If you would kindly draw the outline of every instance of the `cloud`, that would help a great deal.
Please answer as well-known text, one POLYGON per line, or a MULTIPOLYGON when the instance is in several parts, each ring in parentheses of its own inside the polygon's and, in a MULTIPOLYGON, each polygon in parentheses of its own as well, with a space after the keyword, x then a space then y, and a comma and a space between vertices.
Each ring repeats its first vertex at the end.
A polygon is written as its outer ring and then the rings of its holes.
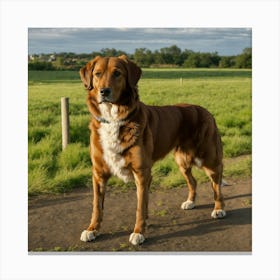
POLYGON ((120 49, 129 53, 133 53, 136 48, 145 47, 153 50, 172 45, 176 45, 182 49, 191 49, 195 51, 205 51, 212 52, 217 51, 221 54, 235 54, 239 53, 246 47, 251 47, 251 29, 245 28, 29 28, 29 53, 58 52, 64 51, 81 52, 89 52, 98 51, 103 48, 111 48, 120 49))

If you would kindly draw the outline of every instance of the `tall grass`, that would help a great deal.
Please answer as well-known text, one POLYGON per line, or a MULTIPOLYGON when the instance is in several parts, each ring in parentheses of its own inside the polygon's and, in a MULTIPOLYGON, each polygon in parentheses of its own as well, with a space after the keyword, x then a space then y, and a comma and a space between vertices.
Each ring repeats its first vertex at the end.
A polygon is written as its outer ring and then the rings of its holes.
MULTIPOLYGON (((86 93, 79 79, 78 73, 65 71, 61 72, 29 72, 28 123, 28 131, 29 149, 28 153, 29 165, 29 194, 64 192, 68 191, 75 187, 91 185, 91 166, 89 154, 89 131, 88 126, 90 118, 85 102, 86 93), (60 99, 63 95, 70 97, 70 144, 65 151, 61 150, 60 99)), ((180 103, 187 103, 198 104, 208 109, 215 117, 221 134, 224 147, 225 163, 225 176, 250 176, 251 169, 251 70, 221 70, 205 69, 195 70, 175 69, 161 70, 144 70, 143 77, 139 83, 139 91, 141 100, 147 104, 160 105, 180 103), (232 157, 235 161, 228 161, 232 157), (241 155, 249 155, 245 157, 241 155)), ((153 171, 153 186, 170 187, 184 185, 185 181, 178 170, 171 153, 163 160, 155 164, 153 171)), ((117 178, 112 177, 108 184, 130 188, 131 184, 126 185, 117 178)), ((203 173, 196 170, 195 175, 200 183, 207 179, 203 173)))

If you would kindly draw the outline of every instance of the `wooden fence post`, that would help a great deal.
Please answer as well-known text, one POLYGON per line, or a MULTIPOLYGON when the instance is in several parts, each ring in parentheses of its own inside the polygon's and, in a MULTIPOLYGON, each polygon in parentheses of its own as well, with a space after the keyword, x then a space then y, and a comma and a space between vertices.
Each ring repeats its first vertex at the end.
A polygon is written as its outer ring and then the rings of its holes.
POLYGON ((180 84, 182 87, 183 83, 183 78, 181 76, 180 80, 180 84))
POLYGON ((69 125, 70 127, 69 118, 69 98, 67 97, 62 97, 61 100, 61 115, 62 133, 62 150, 64 150, 66 148, 70 141, 69 134, 69 125))

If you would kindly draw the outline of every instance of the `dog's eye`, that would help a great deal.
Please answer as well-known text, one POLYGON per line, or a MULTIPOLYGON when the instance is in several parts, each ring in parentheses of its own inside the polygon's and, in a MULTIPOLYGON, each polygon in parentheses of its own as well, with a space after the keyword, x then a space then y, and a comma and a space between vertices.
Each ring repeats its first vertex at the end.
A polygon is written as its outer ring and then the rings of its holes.
POLYGON ((117 78, 118 77, 122 74, 120 72, 116 70, 116 71, 113 72, 113 76, 117 78))
POLYGON ((97 72, 96 71, 95 76, 99 78, 101 76, 101 72, 97 72))

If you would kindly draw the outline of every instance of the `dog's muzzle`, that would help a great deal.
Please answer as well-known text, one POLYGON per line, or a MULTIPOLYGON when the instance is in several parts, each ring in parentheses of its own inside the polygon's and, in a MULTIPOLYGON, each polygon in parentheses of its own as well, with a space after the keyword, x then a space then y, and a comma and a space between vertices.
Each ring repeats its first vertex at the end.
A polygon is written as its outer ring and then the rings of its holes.
POLYGON ((112 102, 113 101, 112 98, 112 92, 111 88, 100 88, 99 92, 100 96, 100 103, 108 102, 112 102))

